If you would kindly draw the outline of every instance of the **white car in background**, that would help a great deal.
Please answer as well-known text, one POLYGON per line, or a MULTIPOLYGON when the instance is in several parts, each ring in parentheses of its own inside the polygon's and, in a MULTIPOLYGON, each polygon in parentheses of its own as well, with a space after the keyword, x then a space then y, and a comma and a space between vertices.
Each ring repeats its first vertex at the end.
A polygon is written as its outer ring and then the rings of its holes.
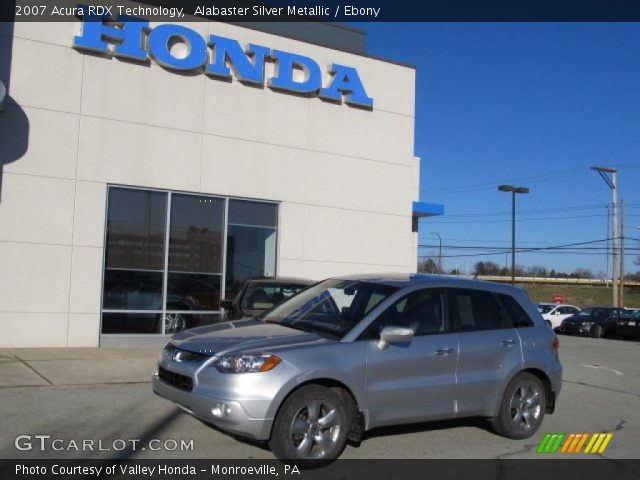
POLYGON ((535 305, 542 316, 544 320, 546 320, 554 330, 560 326, 563 320, 580 312, 579 308, 572 305, 549 303, 540 303, 535 305))

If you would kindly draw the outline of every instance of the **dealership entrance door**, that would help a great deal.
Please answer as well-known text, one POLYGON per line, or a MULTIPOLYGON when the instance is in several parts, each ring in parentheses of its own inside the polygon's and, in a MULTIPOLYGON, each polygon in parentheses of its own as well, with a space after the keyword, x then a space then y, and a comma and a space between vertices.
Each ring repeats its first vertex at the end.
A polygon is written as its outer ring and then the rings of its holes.
POLYGON ((111 186, 108 191, 102 306, 101 345, 153 342, 184 329, 219 322, 221 318, 220 299, 233 297, 248 278, 276 275, 277 243, 277 219, 278 207, 276 203, 188 193, 111 186))

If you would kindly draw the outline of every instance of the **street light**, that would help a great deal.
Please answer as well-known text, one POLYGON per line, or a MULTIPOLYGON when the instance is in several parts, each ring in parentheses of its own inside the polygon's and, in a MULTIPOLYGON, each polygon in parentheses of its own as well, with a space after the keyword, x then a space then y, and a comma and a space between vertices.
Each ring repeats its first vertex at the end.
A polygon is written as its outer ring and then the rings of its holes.
POLYGON ((443 273, 442 264, 442 239, 440 235, 436 232, 434 231, 429 233, 435 235, 438 237, 439 241, 439 248, 438 267, 439 273, 443 273))
POLYGON ((512 196, 512 252, 511 275, 511 283, 515 284, 515 247, 516 229, 515 231, 516 218, 515 214, 516 210, 516 194, 526 194, 530 192, 529 188, 523 187, 517 187, 510 185, 499 185, 497 190, 504 192, 511 192, 512 196))

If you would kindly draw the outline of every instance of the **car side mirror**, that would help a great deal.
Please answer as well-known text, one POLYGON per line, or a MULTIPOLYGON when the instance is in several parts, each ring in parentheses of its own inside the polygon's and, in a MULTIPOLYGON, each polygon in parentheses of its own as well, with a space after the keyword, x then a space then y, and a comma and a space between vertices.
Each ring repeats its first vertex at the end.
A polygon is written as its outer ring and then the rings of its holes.
POLYGON ((380 333, 380 338, 377 346, 382 350, 386 348, 391 344, 398 343, 408 343, 414 338, 414 331, 410 328, 395 326, 385 326, 380 333))
POLYGON ((226 310, 230 310, 231 309, 233 305, 233 301, 229 299, 225 299, 220 301, 220 307, 226 310))

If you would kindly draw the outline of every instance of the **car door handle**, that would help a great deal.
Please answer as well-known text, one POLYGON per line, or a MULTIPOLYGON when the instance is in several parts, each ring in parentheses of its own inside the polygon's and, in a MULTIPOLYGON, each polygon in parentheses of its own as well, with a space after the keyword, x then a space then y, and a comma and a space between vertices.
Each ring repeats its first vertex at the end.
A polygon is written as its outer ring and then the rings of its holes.
POLYGON ((511 347, 515 345, 516 344, 515 340, 512 339, 502 340, 502 345, 505 347, 511 347))
POLYGON ((446 356, 451 354, 454 353, 454 348, 440 348, 434 353, 439 356, 446 356))

